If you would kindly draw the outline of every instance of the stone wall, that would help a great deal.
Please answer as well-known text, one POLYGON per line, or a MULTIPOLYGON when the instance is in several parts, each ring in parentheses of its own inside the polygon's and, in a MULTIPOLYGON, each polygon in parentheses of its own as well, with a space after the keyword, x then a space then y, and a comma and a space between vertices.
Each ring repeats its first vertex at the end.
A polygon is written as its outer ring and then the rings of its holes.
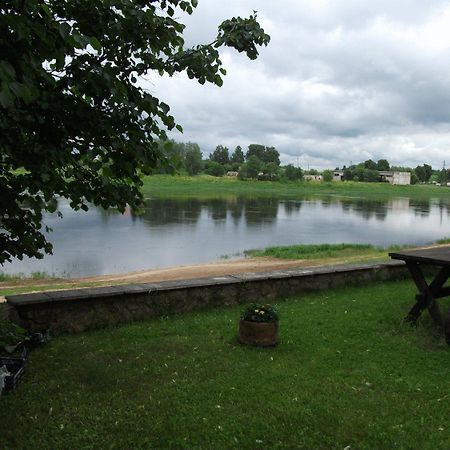
POLYGON ((77 333, 85 330, 105 327, 172 314, 180 314, 209 308, 230 306, 250 302, 266 302, 298 295, 303 292, 334 288, 345 285, 363 285, 369 282, 404 278, 407 274, 404 262, 392 261, 382 264, 345 265, 304 270, 296 269, 264 273, 250 273, 233 276, 218 277, 94 288, 89 288, 7 296, 6 312, 11 320, 32 331, 37 331, 50 328, 54 332, 62 332, 77 333))

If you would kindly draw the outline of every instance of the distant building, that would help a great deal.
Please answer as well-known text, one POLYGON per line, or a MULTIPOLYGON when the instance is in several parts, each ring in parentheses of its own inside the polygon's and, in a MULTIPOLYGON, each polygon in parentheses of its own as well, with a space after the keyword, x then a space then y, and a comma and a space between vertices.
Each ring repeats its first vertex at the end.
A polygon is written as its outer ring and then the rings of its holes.
POLYGON ((409 172, 384 171, 383 171, 379 171, 380 181, 386 181, 394 185, 407 185, 411 184, 411 173, 409 172))
POLYGON ((303 178, 306 181, 322 181, 323 179, 322 175, 310 175, 306 174, 308 175, 304 175, 303 178))
MULTIPOLYGON (((378 171, 379 177, 379 182, 388 182, 394 185, 407 185, 411 184, 411 172, 385 171, 378 171)), ((333 173, 333 181, 344 181, 344 170, 334 170, 333 173)))

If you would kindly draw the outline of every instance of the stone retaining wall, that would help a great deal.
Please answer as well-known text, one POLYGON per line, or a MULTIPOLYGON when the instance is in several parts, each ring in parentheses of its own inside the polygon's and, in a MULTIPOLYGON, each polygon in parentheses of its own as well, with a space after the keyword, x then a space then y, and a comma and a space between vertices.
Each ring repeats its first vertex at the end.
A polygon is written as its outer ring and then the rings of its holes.
POLYGON ((6 312, 10 319, 31 331, 38 331, 50 328, 54 332, 62 332, 77 333, 85 330, 117 325, 133 321, 147 319, 165 315, 178 314, 209 308, 229 306, 255 301, 266 302, 297 295, 303 292, 333 288, 345 285, 355 284, 362 285, 374 281, 399 279, 408 276, 404 262, 396 261, 381 264, 345 265, 314 268, 306 270, 296 269, 264 273, 250 273, 230 276, 117 286, 57 291, 7 296, 6 312))

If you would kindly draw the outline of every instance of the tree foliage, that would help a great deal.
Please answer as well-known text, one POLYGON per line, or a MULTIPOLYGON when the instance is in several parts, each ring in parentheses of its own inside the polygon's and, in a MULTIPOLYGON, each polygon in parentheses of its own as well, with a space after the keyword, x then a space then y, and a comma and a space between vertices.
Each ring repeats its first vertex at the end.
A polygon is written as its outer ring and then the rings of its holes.
POLYGON ((303 172, 301 168, 294 167, 291 163, 285 167, 285 176, 288 180, 293 181, 297 181, 302 179, 303 177, 303 172))
POLYGON ((376 165, 376 169, 380 171, 389 171, 390 169, 390 165, 388 161, 389 160, 383 159, 378 160, 378 161, 376 165))
POLYGON ((369 159, 370 160, 366 160, 363 164, 365 169, 372 170, 377 170, 377 162, 376 164, 373 160, 369 159))
POLYGON ((224 165, 229 163, 230 161, 229 155, 229 151, 227 147, 220 145, 218 145, 214 151, 214 152, 210 154, 209 158, 210 160, 218 163, 224 165))
POLYGON ((202 152, 201 154, 200 147, 195 143, 191 143, 189 142, 185 144, 185 151, 184 162, 186 170, 190 176, 196 175, 202 171, 203 167, 202 152))
POLYGON ((183 35, 184 25, 175 18, 184 13, 191 14, 198 0, 2 0, 0 7, 0 263, 22 255, 42 257, 42 251, 52 251, 42 229, 43 211, 55 211, 57 196, 67 197, 73 209, 88 209, 88 203, 123 210, 127 204, 137 208, 141 203, 141 175, 151 173, 154 168, 165 164, 159 141, 167 138, 165 129, 181 128, 170 113, 170 107, 142 87, 138 77, 151 73, 170 76, 183 71, 201 84, 208 82, 222 86, 224 71, 218 49, 223 46, 231 47, 253 59, 258 56, 257 46, 268 44, 270 38, 259 25, 255 15, 245 18, 236 17, 225 21, 219 26, 217 37, 212 43, 185 49, 183 35))
POLYGON ((432 174, 433 174, 433 170, 431 166, 427 164, 423 164, 422 166, 417 166, 414 170, 420 182, 428 182, 432 174))
POLYGON ((239 172, 239 178, 242 179, 251 178, 256 179, 261 171, 263 166, 261 160, 255 155, 251 155, 247 162, 242 166, 239 172))
POLYGON ((273 147, 267 147, 263 145, 257 144, 250 144, 246 153, 245 157, 248 162, 252 156, 257 157, 261 162, 266 163, 270 163, 272 162, 280 166, 279 152, 273 147))
POLYGON ((236 163, 241 164, 239 163, 244 163, 244 154, 241 147, 239 146, 237 146, 232 154, 230 158, 230 162, 232 163, 236 163))

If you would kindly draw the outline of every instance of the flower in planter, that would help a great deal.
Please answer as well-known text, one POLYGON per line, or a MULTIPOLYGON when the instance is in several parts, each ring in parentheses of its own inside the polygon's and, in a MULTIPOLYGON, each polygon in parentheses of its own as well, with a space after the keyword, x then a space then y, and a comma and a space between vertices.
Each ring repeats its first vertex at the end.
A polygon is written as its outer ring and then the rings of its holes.
POLYGON ((259 304, 254 303, 249 305, 243 312, 240 319, 247 321, 264 323, 277 322, 279 318, 278 313, 275 307, 271 305, 259 304))

